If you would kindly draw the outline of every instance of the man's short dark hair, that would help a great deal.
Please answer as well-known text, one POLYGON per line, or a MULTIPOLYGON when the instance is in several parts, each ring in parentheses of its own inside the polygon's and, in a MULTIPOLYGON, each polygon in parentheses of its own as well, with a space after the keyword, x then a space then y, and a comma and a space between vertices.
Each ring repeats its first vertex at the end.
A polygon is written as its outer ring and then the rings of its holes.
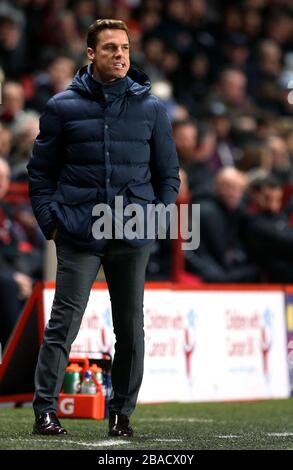
POLYGON ((129 38, 129 36, 128 29, 126 25, 122 20, 106 19, 99 19, 89 26, 87 34, 87 46, 93 49, 95 49, 96 45, 98 41, 98 36, 100 32, 106 29, 113 29, 124 30, 129 38))
POLYGON ((262 183, 262 189, 267 188, 274 189, 279 188, 283 188, 283 184, 277 176, 273 175, 270 175, 264 179, 262 183))
POLYGON ((197 122, 195 119, 191 118, 187 117, 189 118, 178 119, 173 121, 172 126, 173 132, 181 127, 188 126, 192 126, 196 128, 197 130, 197 122))

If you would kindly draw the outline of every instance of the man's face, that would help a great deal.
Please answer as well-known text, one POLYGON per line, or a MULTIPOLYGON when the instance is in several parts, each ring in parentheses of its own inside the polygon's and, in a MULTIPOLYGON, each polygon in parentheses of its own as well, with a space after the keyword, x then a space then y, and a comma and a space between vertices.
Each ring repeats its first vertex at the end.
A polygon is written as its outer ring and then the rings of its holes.
POLYGON ((245 98, 246 92, 246 78, 242 72, 234 71, 229 71, 222 80, 221 85, 221 90, 224 96, 230 103, 235 104, 241 104, 245 98))
POLYGON ((175 128, 174 133, 174 138, 177 150, 181 158, 192 159, 197 143, 197 130, 195 126, 191 124, 184 124, 175 128))
POLYGON ((123 78, 127 73, 130 67, 129 48, 129 42, 127 34, 124 30, 106 29, 99 33, 97 43, 95 49, 89 48, 87 50, 88 58, 93 62, 94 73, 97 78, 104 82, 107 82, 123 78))
POLYGON ((230 210, 235 210, 239 205, 243 196, 245 189, 246 184, 245 180, 242 176, 232 175, 225 175, 220 178, 217 182, 217 193, 219 197, 225 206, 230 210))
POLYGON ((12 114, 13 115, 22 110, 24 105, 24 95, 23 91, 22 86, 15 83, 9 83, 9 82, 4 86, 3 93, 3 109, 7 112, 12 114))
POLYGON ((283 195, 283 191, 281 187, 265 187, 262 191, 262 206, 264 210, 272 214, 277 214, 281 211, 282 207, 283 195))

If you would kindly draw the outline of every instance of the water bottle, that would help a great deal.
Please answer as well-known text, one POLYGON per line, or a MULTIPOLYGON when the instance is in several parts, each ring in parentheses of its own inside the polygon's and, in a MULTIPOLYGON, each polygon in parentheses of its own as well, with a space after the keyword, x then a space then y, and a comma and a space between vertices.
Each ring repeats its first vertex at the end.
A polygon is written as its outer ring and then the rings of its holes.
MULTIPOLYGON (((103 389, 103 379, 102 368, 97 366, 98 365, 94 363, 89 369, 96 378, 99 383, 102 387, 103 389)), ((104 394, 105 396, 105 393, 104 394)))
POLYGON ((81 385, 81 394, 95 395, 96 393, 96 386, 94 381, 92 377, 92 372, 89 370, 88 369, 85 373, 85 375, 81 385))

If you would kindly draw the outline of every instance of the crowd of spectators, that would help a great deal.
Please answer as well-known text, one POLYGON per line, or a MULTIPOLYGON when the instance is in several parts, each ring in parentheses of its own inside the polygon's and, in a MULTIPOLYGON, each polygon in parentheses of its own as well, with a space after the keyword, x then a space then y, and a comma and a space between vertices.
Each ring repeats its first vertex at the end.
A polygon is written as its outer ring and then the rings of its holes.
MULTIPOLYGON (((163 100, 172 123, 181 167, 182 193, 190 193, 190 202, 201 203, 202 244, 196 252, 186 252, 186 269, 204 282, 293 282, 293 266, 291 262, 293 239, 293 207, 291 201, 293 182, 293 90, 293 35, 293 8, 291 0, 5 0, 0 2, 0 75, 2 103, 0 109, 0 303, 7 293, 9 282, 18 294, 12 299, 21 302, 30 294, 32 282, 41 277, 42 265, 41 256, 43 240, 32 214, 29 203, 10 207, 5 201, 8 180, 15 182, 27 182, 26 167, 34 140, 38 132, 38 118, 49 98, 69 85, 77 69, 86 63, 85 38, 88 26, 97 18, 115 18, 124 20, 129 27, 132 63, 146 72, 152 81, 152 92, 163 100), (29 254, 36 261, 18 266, 18 260, 29 254)), ((170 243, 157 242, 147 270, 149 279, 164 279, 170 276, 170 243)))

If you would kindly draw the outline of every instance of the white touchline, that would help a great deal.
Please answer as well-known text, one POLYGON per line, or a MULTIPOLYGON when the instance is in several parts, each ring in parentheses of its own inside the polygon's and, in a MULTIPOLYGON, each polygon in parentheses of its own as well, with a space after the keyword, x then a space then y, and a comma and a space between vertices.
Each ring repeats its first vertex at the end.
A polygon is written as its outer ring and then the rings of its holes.
MULTIPOLYGON (((65 438, 66 439, 51 439, 45 442, 49 444, 52 442, 58 442, 64 444, 74 444, 79 446, 90 447, 111 447, 116 446, 122 444, 129 444, 129 441, 122 440, 116 441, 118 440, 108 440, 96 442, 83 442, 70 440, 65 438)), ((26 439, 18 438, 20 439, 10 438, 9 441, 22 442, 42 442, 43 445, 46 440, 40 439, 26 439)), ((182 442, 184 439, 164 439, 156 438, 154 439, 149 439, 149 441, 156 442, 182 442)))
MULTIPOLYGON (((280 433, 282 432, 276 433, 264 433, 260 432, 259 435, 264 434, 267 436, 274 437, 293 437, 293 432, 286 432, 280 433)), ((240 438, 248 435, 250 433, 244 433, 246 434, 238 435, 221 435, 217 436, 218 438, 225 439, 229 439, 240 438)))
POLYGON ((152 439, 152 441, 161 442, 181 442, 184 440, 182 439, 171 439, 173 438, 168 439, 158 438, 154 438, 156 439, 152 439))
POLYGON ((94 447, 113 446, 123 444, 129 444, 129 441, 123 440, 116 441, 111 440, 107 440, 96 442, 83 442, 65 439, 50 439, 46 440, 40 439, 33 439, 11 438, 8 440, 18 442, 32 442, 30 443, 40 442, 44 444, 45 442, 49 444, 52 442, 57 443, 68 444, 72 444, 89 447, 94 447))
MULTIPOLYGON (((53 442, 58 443, 62 442, 62 444, 72 444, 89 447, 94 447, 113 446, 123 444, 129 444, 129 440, 107 440, 96 442, 83 442, 65 439, 50 439, 46 441, 42 439, 33 439, 11 438, 8 440, 19 442, 32 442, 30 443, 38 442, 45 443, 45 442, 49 443, 53 442)), ((184 439, 179 439, 165 438, 167 439, 159 438, 154 438, 149 441, 164 442, 182 442, 184 439)))
MULTIPOLYGON (((129 444, 129 441, 121 440, 122 441, 112 440, 114 441, 108 440, 104 440, 106 441, 102 441, 91 443, 80 443, 79 441, 79 445, 94 447, 113 446, 123 444, 129 444)), ((73 440, 72 442, 74 442, 73 440)))
POLYGON ((197 418, 137 418, 136 421, 143 422, 154 422, 152 421, 161 422, 196 422, 209 423, 213 423, 214 421, 213 419, 197 418))

